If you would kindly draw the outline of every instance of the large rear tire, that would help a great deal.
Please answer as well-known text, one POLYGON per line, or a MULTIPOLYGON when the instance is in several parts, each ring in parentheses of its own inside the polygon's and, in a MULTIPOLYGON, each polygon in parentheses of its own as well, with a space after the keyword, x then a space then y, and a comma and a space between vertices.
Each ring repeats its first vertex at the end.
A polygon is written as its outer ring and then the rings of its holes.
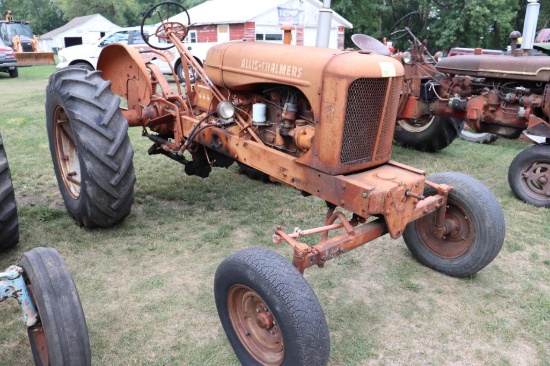
POLYGON ((109 82, 102 79, 100 71, 91 72, 81 68, 65 68, 51 75, 46 92, 46 109, 48 138, 55 172, 60 190, 69 213, 79 225, 87 228, 112 226, 122 221, 130 212, 134 199, 135 172, 132 161, 133 151, 127 132, 128 125, 119 108, 119 98, 112 93, 109 82))
POLYGON ((439 116, 433 117, 415 121, 402 119, 397 121, 397 125, 394 135, 394 139, 398 146, 408 147, 425 152, 437 152, 449 146, 459 135, 464 125, 464 121, 459 119, 439 116))
MULTIPOLYGON (((503 212, 492 192, 476 179, 460 173, 449 172, 435 174, 426 178, 429 181, 440 184, 444 183, 453 187, 448 196, 445 225, 448 231, 443 238, 438 238, 434 235, 435 221, 435 213, 430 214, 408 224, 403 234, 403 238, 412 255, 421 263, 426 266, 450 276, 463 277, 475 274, 489 264, 501 250, 504 241, 505 231, 505 222, 503 212)), ((433 188, 426 186, 423 194, 430 196, 436 193, 433 188)))
POLYGON ((508 182, 514 194, 521 200, 532 205, 539 207, 550 207, 550 145, 535 145, 523 151, 517 155, 509 166, 508 175, 508 182))
POLYGON ((9 167, 3 143, 2 137, 0 134, 0 252, 14 246, 19 242, 19 230, 17 210, 14 190, 9 167))
POLYGON ((91 365, 91 353, 88 332, 84 314, 76 287, 68 270, 63 260, 55 249, 38 247, 26 252, 22 257, 20 266, 24 269, 23 276, 39 315, 39 322, 28 329, 28 335, 34 360, 36 365, 67 365, 82 366, 91 365))
POLYGON ((240 251, 225 259, 216 270, 214 288, 216 305, 221 322, 231 345, 240 361, 244 365, 325 365, 328 361, 330 350, 330 337, 325 317, 317 298, 307 282, 297 270, 280 255, 272 251, 260 248, 251 248, 240 251))

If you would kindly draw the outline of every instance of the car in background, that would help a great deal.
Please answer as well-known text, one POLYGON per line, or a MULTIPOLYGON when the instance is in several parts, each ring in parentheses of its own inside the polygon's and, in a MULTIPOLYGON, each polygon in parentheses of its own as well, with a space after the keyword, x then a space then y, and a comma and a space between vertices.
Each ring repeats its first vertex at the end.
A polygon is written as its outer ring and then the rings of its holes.
POLYGON ((14 50, 6 45, 1 39, 0 42, 0 72, 5 72, 9 73, 10 78, 18 77, 18 70, 17 63, 14 50))
MULTIPOLYGON (((141 35, 141 31, 140 27, 131 27, 127 28, 122 28, 112 32, 103 37, 96 42, 88 45, 80 45, 68 47, 58 52, 59 61, 56 67, 58 69, 70 66, 77 66, 92 70, 96 69, 99 55, 103 47, 113 43, 119 43, 135 47, 141 52, 146 53, 150 47, 146 44, 141 35)), ((184 81, 184 75, 180 57, 175 47, 169 50, 159 51, 165 55, 166 59, 162 61, 160 56, 154 55, 156 59, 152 61, 160 68, 163 74, 172 75, 172 70, 169 65, 174 69, 180 81, 184 81), (165 60, 168 60, 168 64, 165 60)), ((202 65, 202 60, 200 56, 195 56, 196 60, 202 65)))

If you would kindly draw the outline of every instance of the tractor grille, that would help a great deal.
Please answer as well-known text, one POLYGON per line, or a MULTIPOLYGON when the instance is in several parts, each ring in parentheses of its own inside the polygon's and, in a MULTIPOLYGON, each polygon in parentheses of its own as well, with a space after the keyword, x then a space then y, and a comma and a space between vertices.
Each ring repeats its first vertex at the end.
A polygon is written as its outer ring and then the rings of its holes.
POLYGON ((400 88, 402 84, 402 77, 391 79, 390 92, 388 96, 388 99, 384 114, 384 118, 382 122, 382 129, 376 152, 375 160, 390 159, 394 132, 397 118, 398 105, 400 98, 400 88))
POLYGON ((346 113, 344 125, 342 149, 340 157, 341 163, 345 165, 353 165, 367 163, 378 157, 383 158, 391 152, 392 137, 394 129, 401 78, 362 78, 354 81, 349 85, 346 113), (386 95, 388 86, 391 88, 386 108, 386 95), (381 132, 377 142, 377 137, 381 128, 381 132))

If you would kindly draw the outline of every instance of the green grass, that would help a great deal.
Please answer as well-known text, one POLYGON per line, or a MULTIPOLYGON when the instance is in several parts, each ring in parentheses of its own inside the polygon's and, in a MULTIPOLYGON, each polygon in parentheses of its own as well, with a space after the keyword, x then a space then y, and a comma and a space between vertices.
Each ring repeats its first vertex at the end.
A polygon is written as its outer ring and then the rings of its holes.
MULTIPOLYGON (((122 224, 110 229, 90 231, 77 227, 67 215, 55 179, 46 135, 44 107, 47 79, 54 67, 20 68, 19 78, 11 79, 0 73, 2 92, 0 126, 10 165, 19 208, 21 241, 14 249, 0 254, 0 270, 16 263, 23 253, 37 246, 56 247, 69 267, 79 291, 88 323, 94 365, 225 365, 238 364, 217 317, 213 295, 213 275, 219 263, 236 250, 254 246, 268 247, 290 259, 292 251, 287 245, 274 245, 271 240, 274 229, 278 224, 290 232, 297 226, 305 229, 321 225, 325 212, 324 202, 312 197, 305 198, 290 188, 251 181, 238 174, 236 167, 216 169, 208 179, 186 176, 181 165, 163 157, 147 155, 148 141, 140 136, 139 129, 130 129, 137 180, 135 188, 136 202, 130 215, 122 224)), ((312 268, 304 273, 324 309, 331 333, 331 365, 549 365, 550 360, 550 246, 548 242, 550 210, 533 207, 515 199, 507 183, 507 170, 512 159, 528 145, 520 141, 500 139, 488 146, 457 141, 436 155, 394 147, 393 159, 428 172, 461 171, 481 180, 494 192, 503 209, 507 225, 504 248, 494 262, 471 278, 457 280, 417 264, 402 241, 383 237, 327 263, 324 269, 312 268)), ((0 365, 31 365, 32 358, 18 306, 13 299, 0 303, 0 365)))

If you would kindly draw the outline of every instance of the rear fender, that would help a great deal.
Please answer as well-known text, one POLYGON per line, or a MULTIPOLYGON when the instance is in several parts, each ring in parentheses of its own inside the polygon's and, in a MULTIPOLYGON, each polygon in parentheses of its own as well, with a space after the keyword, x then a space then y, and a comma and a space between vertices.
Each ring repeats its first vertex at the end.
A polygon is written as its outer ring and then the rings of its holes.
POLYGON ((128 109, 141 110, 140 106, 144 107, 150 104, 152 92, 152 87, 148 72, 143 58, 139 52, 134 48, 119 44, 112 44, 104 47, 100 54, 97 65, 97 69, 103 71, 103 79, 111 81, 111 90, 116 94, 126 99, 128 103, 128 109))

